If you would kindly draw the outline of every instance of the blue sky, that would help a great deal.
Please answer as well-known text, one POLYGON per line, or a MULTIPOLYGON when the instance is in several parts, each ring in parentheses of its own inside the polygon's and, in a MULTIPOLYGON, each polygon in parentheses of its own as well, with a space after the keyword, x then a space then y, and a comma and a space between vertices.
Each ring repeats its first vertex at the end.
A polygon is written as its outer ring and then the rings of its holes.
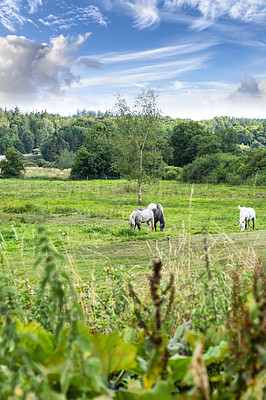
POLYGON ((178 118, 205 119, 223 115, 230 116, 266 118, 266 0, 77 0, 73 1, 55 0, 0 0, 0 107, 13 108, 17 106, 23 111, 39 111, 58 112, 63 115, 72 115, 78 110, 110 111, 116 100, 116 93, 123 95, 130 105, 143 88, 153 88, 159 91, 158 105, 163 115, 178 118))

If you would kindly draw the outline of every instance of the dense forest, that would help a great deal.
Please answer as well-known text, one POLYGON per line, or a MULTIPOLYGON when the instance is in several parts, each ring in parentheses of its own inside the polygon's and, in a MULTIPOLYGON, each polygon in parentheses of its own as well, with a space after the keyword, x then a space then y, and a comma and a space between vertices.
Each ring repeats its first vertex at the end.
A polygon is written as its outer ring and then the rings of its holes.
MULTIPOLYGON (((236 184, 245 183, 265 184, 266 152, 266 119, 259 119, 224 117, 216 117, 210 120, 204 120, 197 122, 189 120, 175 119, 160 116, 156 131, 157 159, 156 170, 158 176, 164 179, 181 179, 185 181, 220 183, 225 182, 236 184)), ((0 109, 0 154, 5 154, 6 150, 12 147, 22 154, 31 153, 36 148, 40 148, 41 156, 31 158, 31 162, 43 167, 72 168, 70 176, 74 179, 117 178, 123 175, 114 165, 114 155, 117 155, 119 130, 116 115, 109 112, 78 111, 75 115, 64 117, 57 114, 52 114, 45 112, 36 112, 22 113, 17 106, 14 110, 0 109)))

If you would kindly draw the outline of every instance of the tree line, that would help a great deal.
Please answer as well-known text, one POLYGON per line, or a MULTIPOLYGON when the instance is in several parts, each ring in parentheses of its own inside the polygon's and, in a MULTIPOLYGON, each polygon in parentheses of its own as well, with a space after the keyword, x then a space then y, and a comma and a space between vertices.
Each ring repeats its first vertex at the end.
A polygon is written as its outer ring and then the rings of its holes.
POLYGON ((116 103, 112 112, 98 113, 86 111, 78 111, 76 115, 66 117, 45 112, 23 113, 17 108, 8 111, 0 109, 0 154, 4 154, 6 150, 12 147, 21 153, 31 153, 34 148, 40 148, 42 156, 37 157, 34 161, 37 165, 45 167, 71 168, 71 179, 82 179, 124 178, 137 180, 139 188, 139 202, 141 202, 141 184, 156 178, 171 179, 181 179, 185 181, 218 183, 223 182, 239 184, 247 181, 259 184, 265 184, 266 154, 266 120, 258 119, 223 117, 217 117, 211 120, 196 121, 176 119, 161 116, 157 106, 158 93, 153 90, 144 90, 135 100, 133 106, 129 107, 124 98, 118 95, 116 103))

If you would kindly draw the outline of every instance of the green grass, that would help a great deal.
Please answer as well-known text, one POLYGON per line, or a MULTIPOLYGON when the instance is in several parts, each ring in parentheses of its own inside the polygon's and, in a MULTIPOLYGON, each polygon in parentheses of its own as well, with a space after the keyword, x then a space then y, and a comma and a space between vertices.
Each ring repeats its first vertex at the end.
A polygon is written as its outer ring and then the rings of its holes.
POLYGON ((94 270, 95 277, 102 277, 105 266, 122 266, 129 269, 135 267, 140 271, 146 268, 155 256, 169 260, 174 252, 187 261, 188 252, 191 252, 191 266, 200 264, 203 251, 203 233, 207 230, 213 262, 227 263, 232 254, 227 249, 229 243, 236 253, 243 252, 243 257, 250 251, 255 251, 259 256, 265 246, 266 228, 266 209, 265 204, 266 188, 260 187, 217 185, 194 185, 192 197, 192 185, 169 181, 162 181, 143 187, 142 206, 146 206, 151 202, 159 202, 163 205, 166 224, 165 232, 147 232, 147 225, 143 223, 141 232, 129 230, 129 216, 133 210, 138 208, 137 201, 137 185, 122 180, 114 181, 99 180, 74 182, 70 181, 35 179, 18 179, 0 180, 0 230, 2 237, 2 247, 15 264, 19 270, 24 270, 28 277, 33 277, 35 273, 34 263, 36 259, 36 229, 40 219, 45 221, 47 231, 56 250, 71 255, 81 277, 86 280, 94 270), (239 215, 238 204, 255 208, 257 215, 256 230, 241 233, 238 224, 239 215), (191 218, 188 217, 191 204, 191 218))

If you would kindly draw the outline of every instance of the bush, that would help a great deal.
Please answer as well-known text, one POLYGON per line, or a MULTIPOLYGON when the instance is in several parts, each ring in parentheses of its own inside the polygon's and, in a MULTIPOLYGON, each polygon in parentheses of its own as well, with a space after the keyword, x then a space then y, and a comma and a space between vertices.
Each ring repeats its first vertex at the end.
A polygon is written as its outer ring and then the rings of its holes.
POLYGON ((195 182, 199 183, 210 182, 214 179, 213 174, 214 171, 220 163, 219 160, 222 154, 214 154, 216 155, 202 157, 198 158, 193 162, 187 165, 183 168, 181 177, 182 181, 189 182, 195 182), (212 179, 211 177, 212 174, 212 179))
POLYGON ((23 160, 19 157, 19 152, 12 147, 8 149, 7 149, 5 153, 6 159, 2 160, 0 163, 1 174, 0 175, 2 178, 6 178, 21 177, 22 175, 25 171, 23 160))
POLYGON ((162 171, 162 179, 165 180, 175 180, 180 181, 181 179, 182 168, 181 167, 169 166, 165 166, 162 171))
POLYGON ((193 162, 185 166, 182 172, 181 179, 186 182, 209 183, 226 183, 238 185, 245 183, 257 185, 265 185, 266 179, 265 156, 266 150, 258 150, 244 156, 236 156, 230 153, 221 153, 198 158, 193 162))

